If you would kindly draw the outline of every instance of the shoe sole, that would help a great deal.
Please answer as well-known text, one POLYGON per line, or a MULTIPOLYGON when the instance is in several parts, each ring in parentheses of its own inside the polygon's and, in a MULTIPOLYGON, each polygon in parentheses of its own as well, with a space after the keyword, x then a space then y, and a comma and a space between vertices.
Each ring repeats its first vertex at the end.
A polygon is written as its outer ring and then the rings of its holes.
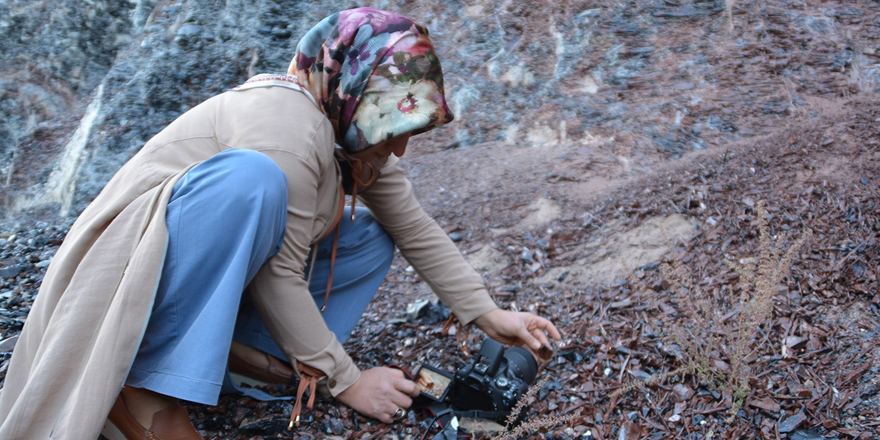
POLYGON ((260 381, 251 377, 235 373, 230 372, 231 378, 236 385, 247 385, 251 387, 259 387, 266 386, 271 384, 266 382, 260 381))
POLYGON ((126 436, 109 420, 106 420, 102 430, 100 434, 108 440, 128 440, 126 436))

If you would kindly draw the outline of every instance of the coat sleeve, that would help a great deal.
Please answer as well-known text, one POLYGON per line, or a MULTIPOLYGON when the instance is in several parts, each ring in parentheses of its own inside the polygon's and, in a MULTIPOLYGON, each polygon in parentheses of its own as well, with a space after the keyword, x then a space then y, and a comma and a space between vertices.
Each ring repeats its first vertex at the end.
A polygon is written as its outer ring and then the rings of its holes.
POLYGON ((406 177, 396 158, 392 156, 380 170, 380 175, 371 187, 359 195, 374 217, 387 231, 400 251, 414 269, 447 306, 451 308, 461 322, 466 324, 497 307, 487 291, 481 277, 466 261, 456 246, 438 224, 429 217, 415 198, 411 182, 406 177))
POLYGON ((334 335, 328 328, 309 291, 304 272, 311 242, 318 201, 318 186, 325 167, 332 166, 332 149, 315 148, 314 145, 332 145, 332 133, 327 122, 323 130, 318 130, 312 148, 300 155, 284 150, 261 149, 263 153, 275 160, 286 174, 288 181, 288 213, 286 230, 282 246, 278 253, 265 264, 248 287, 248 291, 273 338, 293 363, 299 362, 321 371, 327 375, 326 385, 331 395, 336 396, 353 384, 360 378, 360 372, 334 335))

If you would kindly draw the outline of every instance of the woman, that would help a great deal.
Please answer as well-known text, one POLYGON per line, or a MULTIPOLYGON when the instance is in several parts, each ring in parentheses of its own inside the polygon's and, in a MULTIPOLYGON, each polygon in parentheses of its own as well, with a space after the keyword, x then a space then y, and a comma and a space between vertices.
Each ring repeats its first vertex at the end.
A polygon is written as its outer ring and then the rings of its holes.
POLYGON ((73 226, 50 267, 17 346, 0 399, 0 438, 96 438, 109 412, 106 433, 124 438, 201 439, 176 399, 215 404, 227 374, 226 360, 234 337, 233 359, 241 372, 280 371, 269 353, 289 360, 299 373, 301 384, 318 385, 335 398, 363 414, 389 423, 402 414, 418 391, 399 371, 382 367, 359 371, 339 342, 350 332, 386 273, 394 244, 464 324, 473 322, 495 340, 538 347, 560 337, 551 322, 531 314, 499 310, 450 240, 419 206, 398 162, 411 136, 452 120, 443 93, 442 72, 425 28, 406 17, 366 7, 332 14, 304 36, 287 75, 261 75, 192 109, 155 136, 114 177, 73 226), (343 185, 369 208, 342 219, 343 185))

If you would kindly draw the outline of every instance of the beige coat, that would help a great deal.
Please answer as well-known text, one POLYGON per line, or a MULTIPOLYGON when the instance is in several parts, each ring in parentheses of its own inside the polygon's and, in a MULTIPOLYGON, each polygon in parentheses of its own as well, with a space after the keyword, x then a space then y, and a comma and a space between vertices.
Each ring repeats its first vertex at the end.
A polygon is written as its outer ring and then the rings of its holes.
MULTIPOLYGON (((329 122, 306 95, 282 83, 263 83, 261 87, 223 93, 188 111, 152 139, 116 175, 77 220, 52 262, 15 350, 0 398, 0 439, 96 439, 105 418, 125 380, 148 321, 163 264, 167 241, 165 209, 175 182, 192 166, 228 148, 242 148, 260 151, 274 160, 287 175, 289 187, 288 220, 282 249, 259 272, 248 288, 273 337, 292 361, 304 363, 327 373, 326 386, 335 397, 361 377, 358 369, 327 327, 308 291, 303 270, 310 247, 329 229, 339 205, 339 175, 333 155, 334 142, 329 122)), ((469 322, 496 307, 482 283, 438 225, 420 207, 395 157, 382 164, 379 180, 359 196, 420 275, 463 322, 469 322)))

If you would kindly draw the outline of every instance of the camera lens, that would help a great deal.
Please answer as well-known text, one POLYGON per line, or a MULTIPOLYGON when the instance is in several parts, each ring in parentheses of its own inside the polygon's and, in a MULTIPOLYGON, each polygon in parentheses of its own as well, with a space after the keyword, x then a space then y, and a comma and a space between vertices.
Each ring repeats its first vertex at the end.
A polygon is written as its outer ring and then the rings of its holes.
POLYGON ((533 356, 526 350, 520 347, 512 347, 505 351, 504 356, 508 362, 509 369, 526 384, 529 385, 534 381, 537 371, 537 365, 533 356))

